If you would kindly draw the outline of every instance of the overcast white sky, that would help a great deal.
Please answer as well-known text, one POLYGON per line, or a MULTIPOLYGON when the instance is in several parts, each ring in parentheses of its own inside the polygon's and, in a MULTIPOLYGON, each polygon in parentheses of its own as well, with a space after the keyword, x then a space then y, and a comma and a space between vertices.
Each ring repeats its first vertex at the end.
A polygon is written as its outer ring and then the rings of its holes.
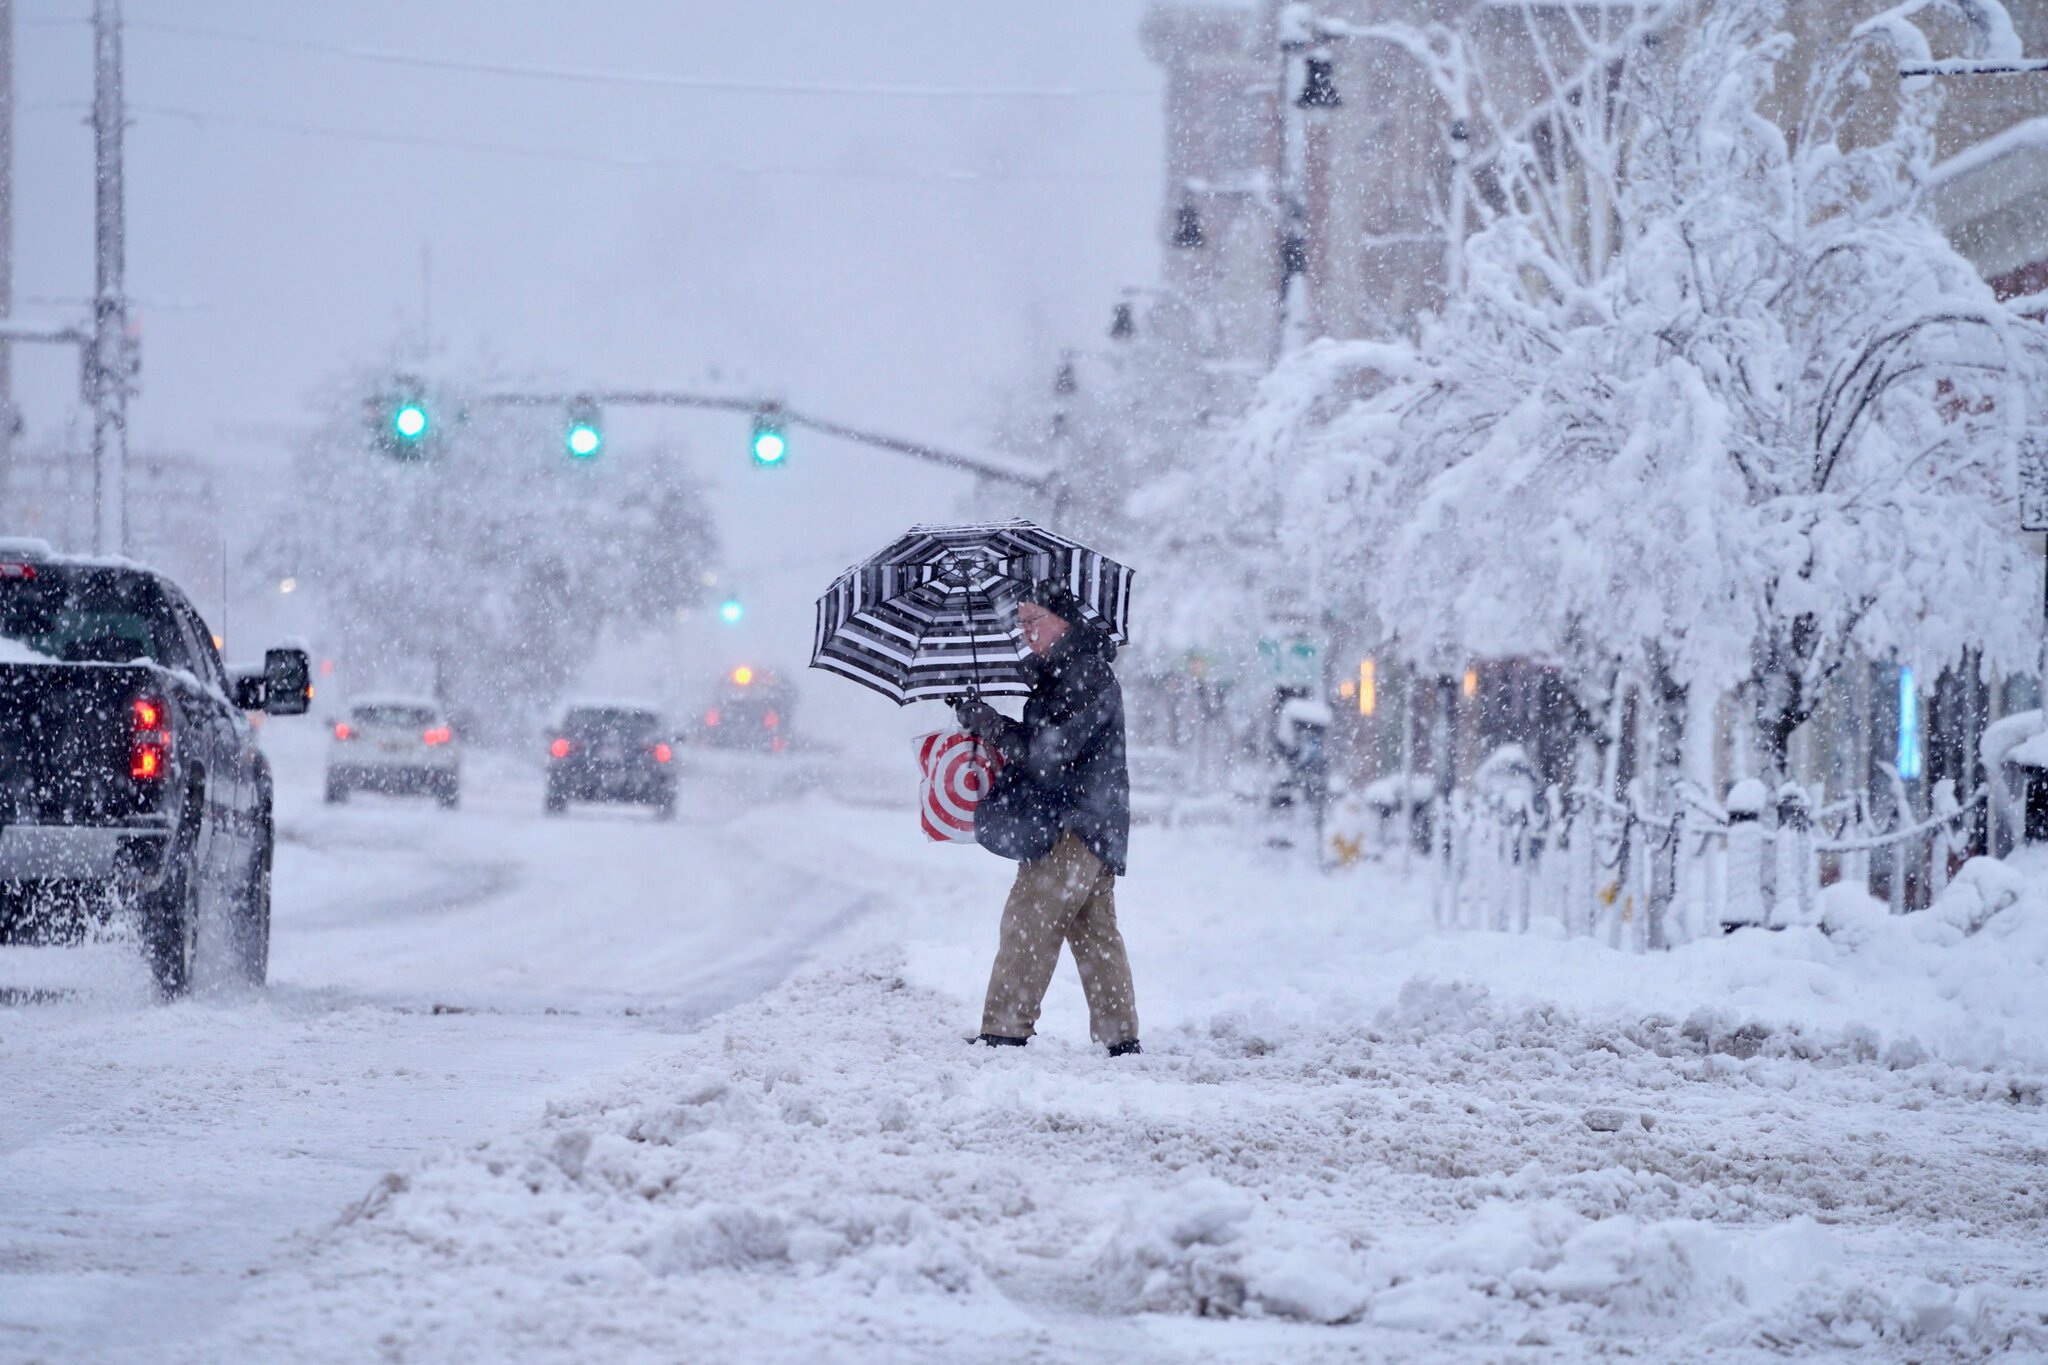
MULTIPOLYGON (((134 406, 135 443, 191 450, 258 478, 282 466, 313 389, 339 370, 384 356, 418 332, 422 245, 431 244, 433 333, 456 366, 485 357, 576 383, 764 387, 824 413, 931 440, 979 447, 1006 382, 1047 382, 1058 346, 1100 337, 1119 288, 1154 278, 1161 156, 1159 75, 1138 49, 1138 0, 1046 0, 1003 6, 942 0, 785 0, 771 4, 398 0, 308 6, 229 0, 128 0, 129 278, 145 330, 144 392, 134 406), (1074 88, 1110 94, 1062 99, 973 99, 662 88, 471 72, 350 57, 341 48, 472 63, 583 68, 773 84, 1074 88), (392 136, 393 143, 284 131, 285 127, 392 136), (431 143, 486 144, 561 155, 527 156, 431 143)), ((791 604, 880 533, 949 509, 960 481, 887 456, 800 436, 789 471, 748 479, 738 418, 688 417, 669 420, 715 477, 738 572, 792 577, 791 604)), ((74 317, 92 284, 89 0, 19 0, 16 315, 36 319, 74 317)), ((22 353, 17 396, 37 434, 75 421, 76 371, 71 355, 22 353)), ((657 422, 614 416, 614 440, 647 439, 657 422)))

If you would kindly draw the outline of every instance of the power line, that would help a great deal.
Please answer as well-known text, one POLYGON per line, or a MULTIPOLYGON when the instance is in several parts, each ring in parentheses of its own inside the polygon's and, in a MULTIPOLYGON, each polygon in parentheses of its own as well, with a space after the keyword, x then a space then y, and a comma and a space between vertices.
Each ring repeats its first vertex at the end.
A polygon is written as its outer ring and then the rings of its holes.
MULTIPOLYGON (((1128 174, 1113 172, 990 172, 959 170, 900 171, 695 162, 398 133, 305 124, 156 104, 130 103, 132 112, 189 122, 199 126, 217 125, 292 135, 599 165, 628 170, 683 171, 725 175, 978 184, 1012 182, 1099 182, 1128 180, 1128 174)), ((71 110, 82 107, 74 102, 37 103, 36 110, 71 110)))
POLYGON ((1157 92, 1136 88, 1026 87, 961 87, 801 82, 744 81, 591 68, 558 67, 442 57, 302 39, 282 38, 149 20, 130 20, 128 30, 194 40, 231 42, 374 63, 510 77, 713 92, 910 99, 995 99, 1056 100, 1146 98, 1157 92))

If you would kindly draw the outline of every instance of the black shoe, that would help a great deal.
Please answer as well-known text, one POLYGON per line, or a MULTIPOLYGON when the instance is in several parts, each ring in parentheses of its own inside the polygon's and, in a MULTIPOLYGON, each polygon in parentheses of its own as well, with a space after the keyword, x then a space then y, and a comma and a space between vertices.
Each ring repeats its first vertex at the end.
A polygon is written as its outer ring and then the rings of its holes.
POLYGON ((993 1047, 1023 1047, 1027 1044, 1028 1038, 983 1033, 969 1041, 993 1047))
POLYGON ((1138 1039, 1134 1038, 1109 1046, 1107 1055, 1112 1058, 1128 1055, 1139 1055, 1142 1050, 1138 1039))

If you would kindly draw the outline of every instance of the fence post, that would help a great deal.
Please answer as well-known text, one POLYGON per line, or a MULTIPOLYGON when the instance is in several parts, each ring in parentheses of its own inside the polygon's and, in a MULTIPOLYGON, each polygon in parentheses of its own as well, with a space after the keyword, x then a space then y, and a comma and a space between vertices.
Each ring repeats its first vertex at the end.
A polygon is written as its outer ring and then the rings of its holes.
POLYGON ((1935 784, 1932 794, 1933 809, 1945 822, 1930 833, 1930 862, 1929 877, 1930 903, 1939 898, 1948 885, 1951 861, 1966 836, 1962 834, 1960 818, 1962 807, 1956 796, 1954 779, 1943 778, 1935 784))
POLYGON ((1740 781, 1732 786, 1725 801, 1728 817, 1725 902, 1721 917, 1723 932, 1769 923, 1763 896, 1763 846, 1765 833, 1760 820, 1767 792, 1761 782, 1753 778, 1740 781))
MULTIPOLYGON (((1907 907, 1905 841, 1903 837, 1889 843, 1890 877, 1888 891, 1889 910, 1892 915, 1903 914, 1907 907)), ((1903 780, 1894 772, 1891 777, 1894 800, 1893 832, 1903 831, 1914 823, 1912 809, 1903 780)))
POLYGON ((1586 794, 1575 789, 1565 795, 1563 836, 1566 844, 1567 863, 1564 920, 1568 936, 1591 935, 1596 916, 1594 905, 1597 866, 1596 837, 1586 794))
MULTIPOLYGON (((1840 857, 1841 878, 1846 883, 1860 887, 1866 895, 1870 892, 1871 858, 1869 849, 1860 844, 1840 857)), ((1872 830, 1864 795, 1859 792, 1853 795, 1853 813, 1851 821, 1845 827, 1845 837, 1855 840, 1865 840, 1872 834, 1872 830)))
POLYGON ((1810 925, 1816 922, 1818 874, 1814 852, 1810 801, 1805 791, 1795 783, 1787 782, 1780 790, 1778 796, 1778 827, 1776 843, 1776 893, 1778 902, 1772 922, 1810 925))

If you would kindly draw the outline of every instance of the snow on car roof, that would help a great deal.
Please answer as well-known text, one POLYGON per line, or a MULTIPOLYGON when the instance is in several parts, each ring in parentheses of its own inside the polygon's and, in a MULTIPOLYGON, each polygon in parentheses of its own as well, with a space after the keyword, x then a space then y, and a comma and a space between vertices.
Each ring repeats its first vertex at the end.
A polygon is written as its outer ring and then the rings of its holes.
POLYGON ((398 693, 372 693, 351 698, 348 704, 351 708, 382 707, 407 707, 423 709, 438 713, 441 709, 439 702, 431 697, 398 693))
POLYGON ((55 550, 48 542, 32 537, 0 536, 0 559, 18 560, 57 567, 118 569, 151 574, 174 582, 171 575, 144 563, 119 555, 73 553, 55 550))
POLYGON ((563 701, 556 714, 563 716, 575 711, 588 710, 632 711, 645 713, 658 717, 664 713, 664 708, 658 704, 644 698, 596 697, 581 697, 563 701))

